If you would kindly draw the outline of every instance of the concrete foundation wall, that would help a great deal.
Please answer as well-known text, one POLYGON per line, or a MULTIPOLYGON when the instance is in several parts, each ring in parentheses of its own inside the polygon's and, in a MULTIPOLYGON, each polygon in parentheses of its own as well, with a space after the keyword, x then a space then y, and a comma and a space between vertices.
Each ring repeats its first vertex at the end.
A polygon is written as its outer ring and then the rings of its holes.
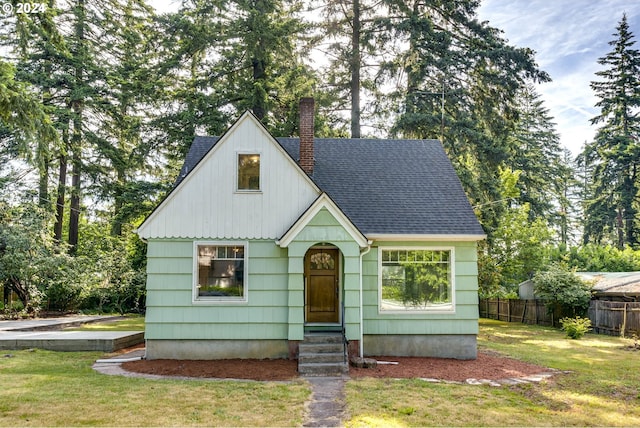
POLYGON ((289 354, 289 345, 287 340, 146 340, 146 358, 150 360, 157 359, 211 360, 240 358, 245 359, 266 359, 287 358, 289 354))
POLYGON ((477 339, 476 335, 365 335, 363 339, 364 356, 407 356, 426 357, 465 359, 477 359, 477 339))

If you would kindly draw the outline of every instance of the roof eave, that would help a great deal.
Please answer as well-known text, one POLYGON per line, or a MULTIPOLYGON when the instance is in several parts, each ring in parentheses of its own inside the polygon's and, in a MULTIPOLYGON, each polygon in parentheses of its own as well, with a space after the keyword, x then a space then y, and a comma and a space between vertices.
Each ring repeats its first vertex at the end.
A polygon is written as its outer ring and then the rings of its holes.
POLYGON ((376 241, 394 241, 425 242, 447 241, 462 242, 474 242, 486 239, 487 235, 485 234, 381 234, 371 233, 366 235, 369 240, 376 241))

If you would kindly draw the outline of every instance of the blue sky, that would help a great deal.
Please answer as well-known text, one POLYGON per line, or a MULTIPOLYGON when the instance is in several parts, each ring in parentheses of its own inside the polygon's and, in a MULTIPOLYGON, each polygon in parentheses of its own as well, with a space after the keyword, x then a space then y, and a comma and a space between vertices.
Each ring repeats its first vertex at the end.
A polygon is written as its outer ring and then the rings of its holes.
POLYGON ((579 153, 584 142, 592 140, 595 130, 588 121, 599 112, 594 106, 597 101, 590 87, 590 82, 597 79, 595 72, 602 68, 596 61, 612 50, 608 42, 616 39, 613 35, 622 16, 626 12, 630 30, 635 36, 636 43, 635 48, 640 50, 640 1, 636 0, 483 0, 479 12, 479 20, 488 20, 491 26, 502 29, 510 44, 522 47, 528 47, 536 51, 536 59, 539 66, 551 75, 553 82, 539 85, 538 90, 556 123, 562 144, 575 154, 579 153))

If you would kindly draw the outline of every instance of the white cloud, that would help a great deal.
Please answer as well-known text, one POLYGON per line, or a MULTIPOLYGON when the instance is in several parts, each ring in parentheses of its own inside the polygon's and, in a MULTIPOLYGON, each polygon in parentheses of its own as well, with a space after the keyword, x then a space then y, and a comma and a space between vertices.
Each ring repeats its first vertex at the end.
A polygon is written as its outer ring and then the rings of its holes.
MULTIPOLYGON (((631 29, 637 40, 640 35, 640 2, 632 0, 484 0, 478 14, 481 20, 488 20, 491 26, 502 29, 511 44, 521 47, 528 47, 536 51, 536 59, 540 67, 551 75, 553 82, 541 85, 538 89, 557 124, 562 144, 577 155, 585 140, 592 140, 595 130, 588 121, 598 113, 594 106, 597 101, 590 87, 590 82, 597 79, 594 73, 601 68, 597 61, 612 49, 608 42, 615 39, 616 27, 625 12, 631 29)), ((640 41, 635 45, 640 50, 640 41)))

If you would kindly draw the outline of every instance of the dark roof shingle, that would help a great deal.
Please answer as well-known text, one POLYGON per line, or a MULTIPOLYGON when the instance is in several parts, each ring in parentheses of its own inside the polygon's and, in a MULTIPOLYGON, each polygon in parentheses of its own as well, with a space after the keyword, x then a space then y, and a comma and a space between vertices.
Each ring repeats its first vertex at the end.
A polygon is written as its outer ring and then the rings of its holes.
MULTIPOLYGON (((314 172, 312 178, 317 185, 330 196, 356 226, 365 234, 452 235, 485 235, 470 205, 451 163, 438 140, 340 139, 325 139, 319 138, 314 140, 314 172)), ((188 174, 217 141, 217 137, 196 137, 187 156, 176 185, 188 174)), ((299 138, 275 138, 295 161, 299 160, 299 138)))

